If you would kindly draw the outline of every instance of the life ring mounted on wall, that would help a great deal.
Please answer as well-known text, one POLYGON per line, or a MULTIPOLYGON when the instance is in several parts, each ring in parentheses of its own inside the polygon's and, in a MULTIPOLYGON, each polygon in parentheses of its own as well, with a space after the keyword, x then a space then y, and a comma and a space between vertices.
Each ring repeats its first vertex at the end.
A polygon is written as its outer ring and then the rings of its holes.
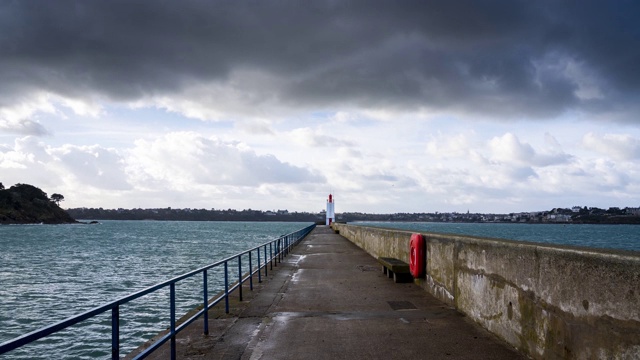
POLYGON ((410 271, 413 277, 417 278, 424 276, 426 255, 425 250, 425 241, 424 237, 420 234, 415 233, 411 235, 410 242, 410 271))

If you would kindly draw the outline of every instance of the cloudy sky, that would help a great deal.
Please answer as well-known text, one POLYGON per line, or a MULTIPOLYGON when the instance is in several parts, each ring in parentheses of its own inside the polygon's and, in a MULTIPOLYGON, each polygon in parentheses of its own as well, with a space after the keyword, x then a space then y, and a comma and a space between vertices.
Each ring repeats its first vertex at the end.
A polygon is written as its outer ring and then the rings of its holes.
POLYGON ((155 207, 319 211, 330 191, 336 195, 336 212, 516 212, 575 206, 640 207, 640 5, 633 1, 410 1, 26 1, 0 1, 0 181, 7 187, 26 182, 65 197, 64 207, 151 208, 155 207))

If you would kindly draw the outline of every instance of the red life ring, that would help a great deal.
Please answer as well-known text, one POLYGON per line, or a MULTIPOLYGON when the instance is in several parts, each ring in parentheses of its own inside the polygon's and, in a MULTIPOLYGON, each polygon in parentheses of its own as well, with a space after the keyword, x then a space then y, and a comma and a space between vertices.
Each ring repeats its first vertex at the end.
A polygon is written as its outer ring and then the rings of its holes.
POLYGON ((425 267, 425 242, 424 237, 420 234, 415 234, 415 233, 411 235, 410 244, 410 271, 413 277, 416 278, 422 277, 424 275, 425 267))

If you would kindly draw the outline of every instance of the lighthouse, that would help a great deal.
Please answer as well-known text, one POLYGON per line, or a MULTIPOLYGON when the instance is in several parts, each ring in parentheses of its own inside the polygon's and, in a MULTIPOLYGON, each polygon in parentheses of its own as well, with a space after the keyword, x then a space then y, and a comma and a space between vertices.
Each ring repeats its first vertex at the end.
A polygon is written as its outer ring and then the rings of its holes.
POLYGON ((326 225, 331 225, 332 223, 335 219, 334 204, 332 194, 329 194, 328 201, 327 199, 326 219, 326 225))

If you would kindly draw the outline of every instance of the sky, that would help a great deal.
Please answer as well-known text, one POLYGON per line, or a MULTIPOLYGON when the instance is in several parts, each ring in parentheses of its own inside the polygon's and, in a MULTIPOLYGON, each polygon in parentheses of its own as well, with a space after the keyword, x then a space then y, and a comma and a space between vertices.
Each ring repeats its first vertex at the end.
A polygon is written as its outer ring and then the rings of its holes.
POLYGON ((324 209, 329 192, 334 194, 337 212, 464 212, 503 213, 577 207, 640 207, 640 2, 611 0, 363 1, 63 1, 0 1, 0 181, 7 187, 23 182, 65 197, 62 207, 238 209, 316 211, 324 209))

